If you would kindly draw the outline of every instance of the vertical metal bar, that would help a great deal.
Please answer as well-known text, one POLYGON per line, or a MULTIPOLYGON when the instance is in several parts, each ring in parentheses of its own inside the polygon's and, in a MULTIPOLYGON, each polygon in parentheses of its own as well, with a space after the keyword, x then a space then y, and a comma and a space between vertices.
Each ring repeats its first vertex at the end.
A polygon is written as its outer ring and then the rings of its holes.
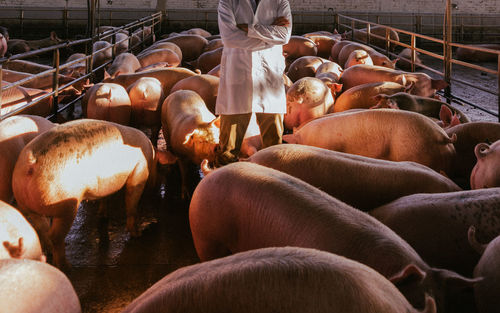
MULTIPOLYGON (((1 84, 3 77, 3 65, 4 64, 0 63, 0 111, 1 113, 2 103, 2 92, 3 94, 2 88, 2 84, 1 84)), ((0 117, 1 119, 1 114, 0 117)))
POLYGON ((335 13, 334 20, 334 29, 337 29, 338 32, 340 32, 340 18, 338 13, 335 13))
POLYGON ((452 52, 451 42, 452 34, 451 30, 452 25, 451 16, 451 0, 446 0, 446 7, 444 23, 444 53, 445 81, 449 84, 445 89, 445 94, 448 103, 451 103, 451 80, 452 62, 451 64, 452 52))
POLYGON ((386 46, 386 55, 390 56, 389 55, 390 45, 391 44, 390 39, 390 30, 387 26, 385 29, 386 30, 385 34, 386 46))
POLYGON ((67 7, 65 7, 63 13, 63 26, 65 30, 65 38, 69 38, 69 33, 68 16, 68 12, 67 7))
POLYGON ((21 36, 21 38, 24 38, 24 11, 25 10, 21 9, 20 16, 20 22, 21 26, 20 24, 21 32, 20 30, 21 36))
MULTIPOLYGON (((500 123, 500 54, 498 54, 497 73, 498 86, 497 87, 497 95, 498 109, 497 107, 498 120, 500 123)), ((1 77, 1 65, 0 67, 0 79, 1 77)))
POLYGON ((366 44, 369 45, 370 45, 371 37, 371 24, 369 23, 367 23, 366 32, 366 44))
POLYGON ((53 67, 57 70, 54 72, 53 81, 53 90, 54 94, 53 99, 53 113, 57 115, 58 109, 58 98, 59 90, 58 92, 59 84, 58 80, 59 76, 60 55, 59 49, 55 49, 54 51, 53 60, 53 67))
POLYGON ((354 34, 355 24, 354 20, 351 20, 351 40, 354 41, 354 34))
POLYGON ((141 47, 143 51, 145 48, 145 26, 143 21, 141 26, 142 32, 142 38, 141 47))
POLYGON ((415 51, 416 45, 416 38, 415 34, 412 34, 411 37, 411 71, 414 72, 415 72, 416 68, 415 69, 416 53, 416 49, 415 51))
MULTIPOLYGON (((422 34, 422 16, 420 15, 419 14, 416 18, 415 33, 422 34)), ((421 45, 421 41, 420 37, 418 38, 417 39, 417 45, 419 46, 421 45)))

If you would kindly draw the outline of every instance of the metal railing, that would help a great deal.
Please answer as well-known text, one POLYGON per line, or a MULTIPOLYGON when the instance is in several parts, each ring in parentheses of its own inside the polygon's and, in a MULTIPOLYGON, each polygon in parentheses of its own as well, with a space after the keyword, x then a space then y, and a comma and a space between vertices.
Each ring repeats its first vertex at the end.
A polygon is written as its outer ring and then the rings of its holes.
POLYGON ((155 36, 161 28, 162 16, 161 11, 145 17, 138 20, 116 28, 95 35, 95 37, 65 42, 55 45, 49 47, 18 54, 8 57, 0 58, 0 81, 2 81, 3 73, 3 67, 11 61, 25 59, 46 53, 53 52, 52 60, 53 68, 15 82, 9 83, 0 88, 0 111, 2 107, 2 94, 13 88, 19 87, 33 80, 52 74, 53 78, 52 91, 9 112, 0 116, 0 121, 10 116, 18 114, 32 107, 46 99, 52 97, 52 114, 46 118, 51 119, 72 106, 83 97, 83 94, 68 103, 63 104, 59 107, 59 94, 67 88, 77 83, 88 79, 92 80, 96 72, 111 63, 114 58, 117 45, 128 40, 128 51, 132 50, 141 44, 143 48, 145 42, 151 38, 154 42, 155 36), (92 47, 96 41, 105 39, 111 37, 112 59, 93 69, 93 63, 94 55, 111 48, 107 47, 94 51, 92 47), (59 75, 62 70, 81 62, 85 62, 86 67, 85 75, 75 78, 63 85, 59 85, 59 75), (85 57, 80 58, 64 64, 60 63, 60 50, 83 44, 86 48, 85 57), (125 29, 129 34, 126 39, 115 42, 115 34, 125 29), (135 30, 141 33, 139 40, 135 45, 131 46, 131 39, 135 30), (151 27, 151 33, 146 35, 145 27, 151 27))
POLYGON ((500 110, 500 51, 456 43, 452 43, 450 29, 445 30, 443 39, 432 37, 401 29, 367 21, 336 13, 334 23, 335 27, 342 31, 349 29, 352 41, 359 41, 354 38, 354 31, 359 31, 361 28, 366 34, 366 44, 384 53, 389 56, 399 57, 390 51, 390 46, 395 45, 404 48, 411 49, 411 58, 405 60, 410 62, 412 71, 415 71, 416 63, 415 61, 417 52, 442 61, 443 71, 440 71, 420 63, 418 65, 420 67, 442 77, 449 85, 445 90, 444 96, 450 104, 454 100, 467 104, 473 107, 496 117, 500 120, 499 112, 500 110), (498 104, 496 112, 486 108, 482 105, 477 104, 456 95, 452 94, 451 89, 453 82, 463 84, 489 94, 496 96, 498 104), (487 88, 483 88, 465 80, 454 77, 452 73, 452 64, 463 66, 475 70, 495 75, 497 79, 497 90, 495 91, 487 88), (483 66, 462 61, 452 57, 452 48, 463 48, 490 53, 497 56, 498 61, 496 71, 483 66), (444 51, 442 55, 438 53, 420 48, 417 46, 424 46, 424 42, 433 43, 428 46, 439 46, 444 51), (373 33, 369 30, 374 26, 385 28, 385 36, 381 36, 373 33), (403 35, 409 39, 399 41, 391 39, 390 34, 391 31, 395 31, 399 35, 403 35), (376 46, 371 43, 372 38, 385 40, 385 49, 376 46))

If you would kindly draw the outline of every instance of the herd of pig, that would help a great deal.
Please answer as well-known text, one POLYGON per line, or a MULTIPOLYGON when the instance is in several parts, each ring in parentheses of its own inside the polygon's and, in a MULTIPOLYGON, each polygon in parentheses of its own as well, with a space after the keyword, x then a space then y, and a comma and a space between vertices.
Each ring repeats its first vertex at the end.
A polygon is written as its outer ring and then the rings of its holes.
MULTIPOLYGON (((223 43, 219 36, 197 28, 168 35, 138 52, 115 48, 116 56, 96 84, 83 86, 85 94, 81 102, 84 118, 58 124, 36 115, 16 115, 0 122, 0 224, 0 302, 7 312, 81 312, 80 303, 70 281, 56 268, 66 269, 65 240, 82 200, 99 200, 99 214, 106 215, 105 197, 125 188, 126 227, 132 236, 140 236, 138 204, 145 188, 158 188, 157 167, 161 164, 179 163, 183 198, 189 201, 189 222, 196 251, 202 263, 180 269, 163 278, 130 304, 123 312, 368 312, 379 313, 402 312, 484 313, 500 311, 500 171, 500 123, 470 121, 465 114, 441 101, 435 92, 447 84, 418 72, 411 72, 402 60, 392 60, 371 47, 325 31, 293 36, 282 50, 288 67, 282 78, 287 92, 284 144, 262 149, 257 124, 252 120, 241 150, 241 161, 216 169, 210 168, 219 135, 219 122, 214 113, 223 43), (193 191, 189 188, 187 172, 192 164, 200 165, 204 176, 193 191), (159 131, 163 131, 167 151, 157 148, 159 131)), ((111 43, 99 40, 94 46, 94 67, 112 59, 111 43)), ((62 75, 76 77, 84 74, 85 64, 75 63, 62 75)), ((26 69, 34 64, 20 62, 26 69)), ((82 56, 69 56, 69 62, 82 56)))

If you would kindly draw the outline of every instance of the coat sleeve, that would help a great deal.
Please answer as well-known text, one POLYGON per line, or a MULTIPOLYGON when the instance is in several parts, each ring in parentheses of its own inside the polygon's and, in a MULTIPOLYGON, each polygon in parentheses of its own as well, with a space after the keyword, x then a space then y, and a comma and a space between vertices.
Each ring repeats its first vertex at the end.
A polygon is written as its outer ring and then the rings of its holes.
POLYGON ((258 39, 272 45, 282 45, 288 43, 291 36, 292 26, 292 16, 290 6, 288 0, 282 0, 279 5, 278 12, 276 17, 283 16, 287 18, 290 22, 290 25, 288 27, 272 25, 264 25, 260 24, 248 25, 248 37, 258 39))
POLYGON ((260 50, 268 47, 270 45, 260 39, 248 37, 246 33, 235 26, 237 25, 235 18, 233 9, 230 4, 228 0, 220 0, 218 8, 218 22, 219 30, 223 43, 225 47, 234 48, 238 48, 246 50, 260 50))

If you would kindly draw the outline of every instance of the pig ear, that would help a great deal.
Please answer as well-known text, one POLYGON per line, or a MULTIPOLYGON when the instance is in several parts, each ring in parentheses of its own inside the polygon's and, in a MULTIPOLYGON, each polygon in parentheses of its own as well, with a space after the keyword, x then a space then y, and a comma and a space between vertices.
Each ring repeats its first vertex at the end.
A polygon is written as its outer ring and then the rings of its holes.
POLYGON ((104 70, 104 79, 111 78, 111 76, 106 70, 105 68, 104 70))
POLYGON ((210 122, 210 127, 215 127, 220 128, 220 116, 217 117, 213 120, 210 122))
POLYGON ((446 127, 451 124, 453 113, 449 107, 445 105, 441 105, 440 111, 439 114, 440 119, 443 123, 443 126, 446 127))
POLYGON ((475 156, 476 154, 477 159, 483 158, 488 152, 490 148, 490 147, 488 144, 484 143, 480 143, 475 146, 474 150, 475 156))
POLYGON ((481 255, 483 254, 487 246, 487 244, 482 244, 477 241, 476 236, 476 231, 475 227, 471 225, 468 230, 468 241, 471 247, 477 252, 481 255))
POLYGON ((440 90, 445 88, 449 85, 448 84, 446 81, 442 80, 431 79, 431 88, 433 89, 440 90))
POLYGON ((408 264, 403 270, 388 279, 395 285, 402 284, 409 282, 415 281, 419 282, 423 281, 426 276, 426 273, 420 269, 417 265, 413 264, 408 264))
MULTIPOLYGON (((283 135, 283 141, 285 141, 287 143, 292 144, 296 144, 297 142, 296 136, 293 134, 287 134, 283 135)), ((295 132, 295 129, 294 130, 295 132)))
POLYGON ((399 59, 400 58, 395 58, 397 59, 391 60, 391 61, 394 66, 395 66, 397 62, 399 59))
POLYGON ((412 91, 415 87, 415 83, 412 81, 407 81, 405 85, 404 85, 405 87, 404 92, 409 93, 413 92, 412 91))
POLYGON ((185 141, 181 144, 185 145, 190 146, 193 144, 193 139, 194 135, 198 134, 199 130, 197 129, 196 129, 189 133, 185 136, 185 141))

